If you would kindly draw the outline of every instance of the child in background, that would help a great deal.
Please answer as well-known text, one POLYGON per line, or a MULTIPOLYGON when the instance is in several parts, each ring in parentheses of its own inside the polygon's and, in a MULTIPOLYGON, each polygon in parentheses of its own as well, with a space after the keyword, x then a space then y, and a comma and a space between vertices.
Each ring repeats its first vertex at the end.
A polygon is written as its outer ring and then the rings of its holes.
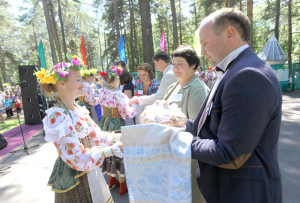
POLYGON ((21 104, 22 104, 20 99, 18 98, 20 97, 16 97, 15 102, 17 115, 20 116, 21 112, 21 104))

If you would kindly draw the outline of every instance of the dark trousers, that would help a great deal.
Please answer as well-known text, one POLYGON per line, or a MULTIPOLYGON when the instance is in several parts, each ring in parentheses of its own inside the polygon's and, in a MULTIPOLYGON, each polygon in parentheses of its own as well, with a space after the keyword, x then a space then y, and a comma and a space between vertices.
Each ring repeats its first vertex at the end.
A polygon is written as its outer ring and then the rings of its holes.
POLYGON ((7 107, 6 112, 7 117, 9 117, 13 116, 13 113, 12 108, 8 108, 7 107))

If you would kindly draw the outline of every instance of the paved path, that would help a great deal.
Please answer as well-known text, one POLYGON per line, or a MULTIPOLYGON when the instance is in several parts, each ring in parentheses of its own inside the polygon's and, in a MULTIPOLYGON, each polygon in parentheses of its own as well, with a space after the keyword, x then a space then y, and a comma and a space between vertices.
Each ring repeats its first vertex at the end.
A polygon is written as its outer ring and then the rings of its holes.
MULTIPOLYGON (((44 141, 42 134, 34 138, 27 146, 30 147, 39 144, 39 146, 28 150, 29 154, 28 156, 24 151, 17 152, 0 164, 0 192, 0 203, 16 203, 20 202, 25 203, 50 203, 54 202, 54 194, 46 184, 50 175, 54 161, 57 157, 57 153, 53 145, 44 141)), ((299 202, 300 196, 300 112, 300 92, 293 92, 291 93, 284 93, 283 98, 283 113, 279 146, 279 158, 283 181, 283 203, 294 203, 299 202)), ((119 196, 118 192, 119 186, 111 190, 115 203, 129 203, 127 194, 121 197, 119 196)))
POLYGON ((284 92, 282 109, 283 111, 281 129, 279 143, 279 162, 281 170, 282 177, 283 183, 283 203, 295 203, 300 202, 300 91, 297 92, 285 93, 284 92))

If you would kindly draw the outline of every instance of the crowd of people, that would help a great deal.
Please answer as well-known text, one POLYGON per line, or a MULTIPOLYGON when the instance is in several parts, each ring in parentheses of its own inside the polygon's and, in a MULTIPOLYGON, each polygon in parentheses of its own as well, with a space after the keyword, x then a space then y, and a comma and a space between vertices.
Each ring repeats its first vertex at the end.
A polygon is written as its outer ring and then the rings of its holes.
POLYGON ((14 112, 19 115, 22 113, 21 108, 22 104, 21 95, 21 90, 18 85, 16 86, 9 86, 4 88, 4 91, 0 91, 0 116, 2 123, 5 123, 5 120, 13 117, 14 116, 14 112))
POLYGON ((201 22, 199 34, 202 47, 202 53, 214 68, 207 68, 207 74, 199 66, 200 60, 192 46, 179 46, 170 56, 164 52, 158 52, 153 57, 154 68, 163 73, 161 81, 155 80, 153 67, 148 63, 142 63, 137 68, 139 80, 134 81, 132 76, 126 69, 126 64, 121 61, 116 62, 114 67, 99 73, 94 70, 84 70, 83 62, 77 56, 73 56, 70 63, 61 62, 51 69, 39 71, 35 73, 45 93, 57 100, 54 106, 46 111, 47 114, 43 121, 46 140, 54 143, 59 155, 54 166, 49 182, 55 192, 55 202, 93 202, 97 199, 101 199, 105 202, 113 202, 111 195, 105 188, 96 188, 91 179, 100 176, 92 176, 91 172, 98 171, 109 175, 108 189, 120 184, 120 196, 128 191, 124 167, 122 137, 120 133, 121 126, 138 124, 139 109, 151 104, 158 100, 164 100, 171 104, 175 103, 187 117, 186 131, 194 135, 191 145, 192 203, 207 202, 273 202, 281 202, 281 180, 277 156, 279 131, 281 118, 281 91, 277 80, 270 66, 259 59, 251 50, 247 43, 249 39, 250 25, 248 18, 240 11, 227 8, 212 13, 201 22), (126 122, 132 118, 132 123, 126 122))

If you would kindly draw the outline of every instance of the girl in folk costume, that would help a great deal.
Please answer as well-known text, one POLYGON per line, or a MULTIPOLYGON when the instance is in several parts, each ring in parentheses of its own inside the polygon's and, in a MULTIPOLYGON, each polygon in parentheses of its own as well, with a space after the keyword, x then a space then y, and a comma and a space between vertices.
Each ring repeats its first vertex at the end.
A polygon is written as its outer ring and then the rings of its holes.
POLYGON ((82 78, 84 82, 84 86, 83 89, 84 95, 79 97, 79 102, 77 103, 81 106, 86 106, 86 108, 90 111, 90 115, 97 124, 98 122, 97 115, 95 110, 94 107, 95 105, 99 104, 99 100, 97 94, 93 85, 95 79, 95 75, 97 72, 97 70, 96 69, 92 69, 90 70, 81 70, 80 73, 82 78))
POLYGON ((79 70, 83 68, 83 62, 75 56, 72 56, 71 65, 63 62, 48 70, 42 69, 35 73, 44 91, 58 100, 54 106, 46 111, 47 116, 43 119, 43 123, 45 134, 45 140, 49 142, 53 142, 58 152, 59 156, 55 163, 48 185, 52 186, 52 190, 55 191, 55 202, 113 202, 112 198, 108 189, 103 175, 99 169, 105 158, 115 156, 122 157, 122 144, 120 141, 120 135, 103 132, 91 118, 86 108, 75 104, 75 99, 79 96, 83 95, 83 84, 79 70))
MULTIPOLYGON (((112 69, 107 72, 102 72, 100 73, 104 80, 107 84, 107 86, 100 90, 99 97, 100 101, 100 105, 102 106, 104 114, 99 123, 99 127, 105 131, 116 131, 121 129, 121 126, 125 126, 125 119, 136 117, 137 111, 134 107, 129 106, 129 98, 125 94, 121 92, 118 88, 120 81, 119 77, 123 70, 121 67, 114 66, 112 69)), ((123 160, 117 157, 112 157, 105 159, 105 162, 102 166, 102 171, 109 174, 109 188, 111 188, 115 185, 121 184, 120 185, 120 195, 122 195, 128 191, 126 183, 125 175, 124 166, 123 160), (120 183, 116 179, 116 171, 118 172, 119 178, 120 183)))

